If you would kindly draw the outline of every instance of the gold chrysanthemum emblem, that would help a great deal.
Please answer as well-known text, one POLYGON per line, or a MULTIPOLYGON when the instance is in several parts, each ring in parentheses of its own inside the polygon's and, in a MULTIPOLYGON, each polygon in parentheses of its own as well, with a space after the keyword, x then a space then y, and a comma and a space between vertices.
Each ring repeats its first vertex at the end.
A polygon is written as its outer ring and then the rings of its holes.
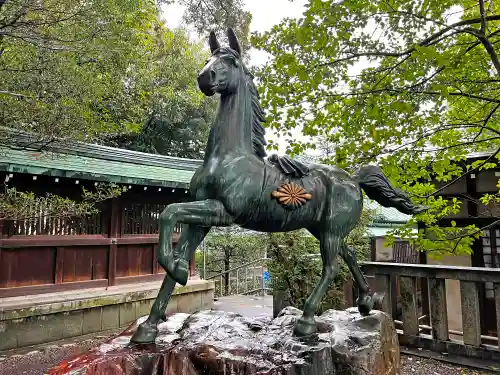
POLYGON ((272 192, 272 197, 277 199, 280 204, 295 208, 300 206, 304 204, 313 197, 312 195, 306 192, 303 188, 299 186, 294 183, 286 183, 288 184, 283 184, 276 190, 272 192))

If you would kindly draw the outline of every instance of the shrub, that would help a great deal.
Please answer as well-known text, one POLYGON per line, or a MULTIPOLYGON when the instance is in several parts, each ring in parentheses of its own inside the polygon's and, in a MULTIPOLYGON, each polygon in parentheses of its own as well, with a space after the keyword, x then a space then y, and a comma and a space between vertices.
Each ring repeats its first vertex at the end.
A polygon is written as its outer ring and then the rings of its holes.
MULTIPOLYGON (((303 310, 306 299, 320 280, 322 269, 319 241, 304 230, 284 233, 273 233, 268 235, 269 241, 268 255, 272 258, 268 265, 274 290, 288 290, 289 304, 303 310)), ((346 303, 343 290, 344 284, 352 278, 347 265, 339 258, 339 270, 331 286, 322 301, 318 314, 328 309, 344 309, 346 303)), ((373 220, 373 211, 365 210, 359 223, 346 239, 346 243, 356 250, 358 262, 368 259, 370 251, 370 240, 368 230, 368 224, 373 220)))

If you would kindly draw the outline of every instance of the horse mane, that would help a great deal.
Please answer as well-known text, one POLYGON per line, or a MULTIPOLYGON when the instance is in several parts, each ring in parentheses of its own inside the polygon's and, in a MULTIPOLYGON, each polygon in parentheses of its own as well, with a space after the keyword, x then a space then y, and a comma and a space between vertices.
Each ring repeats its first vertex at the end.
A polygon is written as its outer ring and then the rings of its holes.
POLYGON ((254 153, 262 159, 267 156, 265 149, 267 143, 265 139, 265 129, 261 123, 265 122, 264 113, 259 101, 260 97, 256 86, 253 81, 254 76, 242 62, 240 54, 236 51, 230 48, 224 47, 220 47, 211 53, 215 54, 219 51, 222 51, 240 60, 245 74, 245 79, 251 96, 252 108, 252 141, 254 153))
POLYGON ((265 122, 264 113, 259 101, 260 97, 256 86, 253 81, 253 76, 249 70, 243 64, 243 68, 246 75, 247 86, 251 95, 252 107, 252 141, 254 153, 259 157, 262 158, 266 157, 267 155, 265 148, 267 144, 265 137, 265 129, 262 125, 263 122, 265 122))

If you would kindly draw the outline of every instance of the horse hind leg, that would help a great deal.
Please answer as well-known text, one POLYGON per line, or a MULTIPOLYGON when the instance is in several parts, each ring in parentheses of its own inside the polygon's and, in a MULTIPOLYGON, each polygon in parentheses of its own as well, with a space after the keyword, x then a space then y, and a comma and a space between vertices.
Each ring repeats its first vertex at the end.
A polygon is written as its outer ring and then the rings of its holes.
POLYGON ((362 272, 357 262, 355 250, 344 243, 341 248, 340 254, 347 265, 354 279, 356 285, 358 289, 358 293, 357 304, 359 311, 362 315, 368 315, 373 308, 374 304, 374 300, 370 293, 370 289, 367 282, 365 277, 362 272))
POLYGON ((320 235, 320 247, 323 266, 321 279, 306 301, 303 312, 303 314, 296 323, 294 331, 295 335, 301 337, 312 335, 316 332, 316 324, 314 316, 318 309, 322 300, 335 276, 338 270, 338 261, 337 259, 343 239, 335 234, 325 232, 320 235))

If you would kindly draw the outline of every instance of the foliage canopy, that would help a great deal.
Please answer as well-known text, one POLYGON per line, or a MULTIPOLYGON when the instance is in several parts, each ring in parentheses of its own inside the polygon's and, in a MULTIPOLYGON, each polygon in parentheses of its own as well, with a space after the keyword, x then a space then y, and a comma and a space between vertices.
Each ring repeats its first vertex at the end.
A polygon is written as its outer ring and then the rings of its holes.
MULTIPOLYGON (((477 171, 497 166, 500 152, 500 64, 498 56, 500 41, 500 3, 482 0, 440 1, 416 0, 412 1, 392 0, 310 0, 302 17, 298 19, 287 19, 264 34, 253 36, 254 45, 270 53, 272 59, 259 71, 264 105, 269 110, 268 125, 290 139, 289 153, 296 154, 314 146, 313 142, 294 140, 291 130, 299 126, 305 136, 325 138, 334 145, 333 155, 328 161, 350 170, 367 163, 378 163, 395 185, 409 192, 413 199, 429 205, 431 210, 417 217, 427 225, 427 240, 421 232, 417 240, 422 248, 437 253, 470 253, 472 241, 482 232, 475 226, 439 228, 439 218, 458 211, 463 202, 447 200, 439 196, 442 187, 477 171), (463 162, 471 152, 485 152, 484 158, 469 168, 463 162)), ((480 201, 486 205, 499 203, 498 194, 481 196, 480 201)), ((409 227, 400 234, 409 237, 409 227)), ((464 197, 465 202, 472 199, 475 203, 477 198, 464 197)), ((491 217, 499 218, 490 209, 491 217)))
POLYGON ((244 0, 239 0, 167 0, 166 3, 177 3, 185 6, 185 12, 182 19, 188 24, 193 26, 199 35, 206 35, 213 30, 218 34, 222 43, 225 43, 226 34, 227 28, 232 28, 236 33, 243 50, 248 51, 251 47, 250 42, 249 33, 252 16, 250 12, 244 10, 244 0))
POLYGON ((193 44, 183 30, 168 30, 160 20, 155 2, 151 0, 73 1, 67 0, 61 1, 49 0, 42 3, 26 0, 11 0, 2 5, 0 17, 0 49, 2 53, 0 57, 0 123, 4 126, 34 133, 47 140, 58 137, 88 141, 95 141, 107 133, 116 134, 138 132, 146 122, 167 122, 177 126, 205 108, 205 99, 196 86, 195 76, 207 54, 200 44, 193 44))
MULTIPOLYGON (((0 143, 8 147, 16 147, 8 131, 1 131, 5 128, 26 131, 37 137, 36 146, 42 148, 57 138, 95 142, 142 151, 199 158, 214 107, 197 88, 196 75, 207 55, 201 44, 191 42, 183 29, 168 30, 160 19, 156 3, 152 0, 113 0, 109 1, 51 0, 40 2, 29 0, 11 0, 0 3, 0 143)), ((70 211, 76 215, 90 213, 90 203, 97 200, 84 198, 84 203, 77 203, 58 196, 38 197, 7 188, 0 196, 3 204, 2 216, 13 218, 24 216, 23 207, 44 202, 52 207, 51 216, 60 207, 63 217, 70 211)))

